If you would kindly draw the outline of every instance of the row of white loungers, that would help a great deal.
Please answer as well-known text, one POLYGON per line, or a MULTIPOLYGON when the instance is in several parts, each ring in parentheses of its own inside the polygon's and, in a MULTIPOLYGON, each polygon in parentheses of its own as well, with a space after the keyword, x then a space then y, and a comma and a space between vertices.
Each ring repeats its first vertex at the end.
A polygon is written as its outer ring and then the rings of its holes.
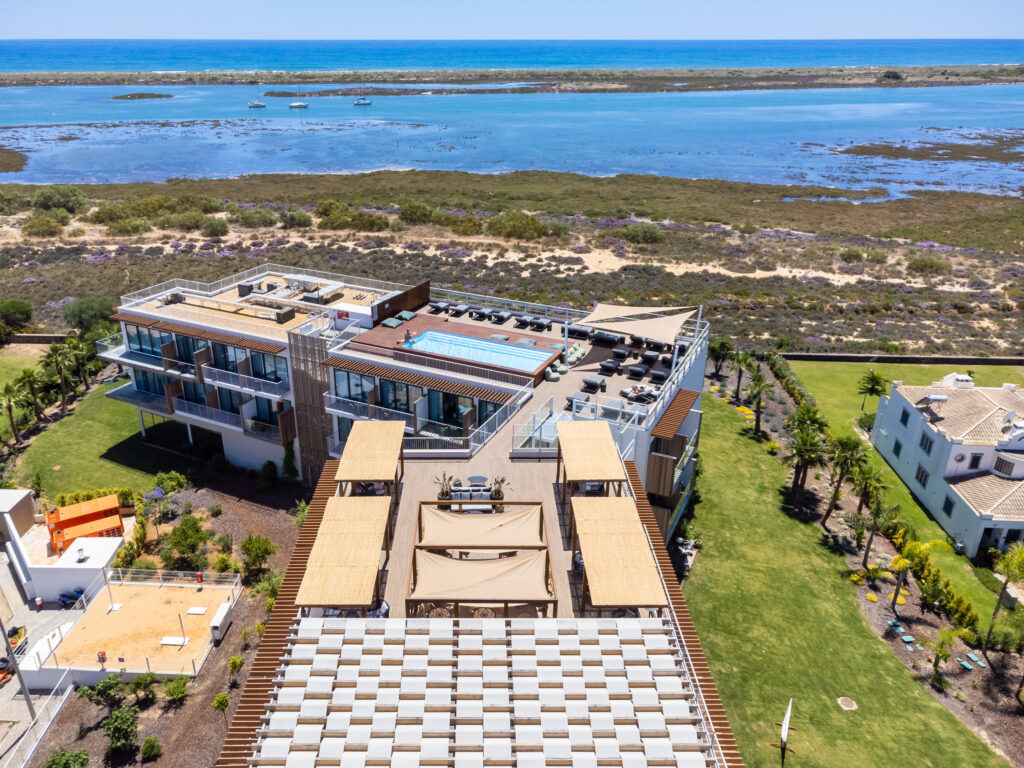
POLYGON ((297 619, 251 764, 292 768, 323 766, 544 766, 669 766, 699 768, 715 764, 672 630, 662 619, 429 620, 425 619, 297 619))

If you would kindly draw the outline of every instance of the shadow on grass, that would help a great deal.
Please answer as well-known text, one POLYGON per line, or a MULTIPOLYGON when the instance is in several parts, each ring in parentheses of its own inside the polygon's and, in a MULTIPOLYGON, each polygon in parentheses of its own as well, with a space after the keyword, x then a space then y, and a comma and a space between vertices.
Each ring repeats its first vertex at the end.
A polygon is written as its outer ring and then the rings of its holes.
MULTIPOLYGON (((144 473, 153 474, 164 471, 175 470, 184 473, 194 471, 202 466, 200 462, 185 457, 164 449, 160 445, 142 439, 141 433, 137 433, 109 447, 101 454, 100 458, 144 473)), ((186 442, 185 449, 189 448, 186 442)))
POLYGON ((790 484, 786 483, 779 487, 778 494, 780 501, 780 507, 784 514, 793 519, 806 523, 816 522, 821 516, 818 510, 821 500, 816 493, 805 489, 794 493, 790 484))

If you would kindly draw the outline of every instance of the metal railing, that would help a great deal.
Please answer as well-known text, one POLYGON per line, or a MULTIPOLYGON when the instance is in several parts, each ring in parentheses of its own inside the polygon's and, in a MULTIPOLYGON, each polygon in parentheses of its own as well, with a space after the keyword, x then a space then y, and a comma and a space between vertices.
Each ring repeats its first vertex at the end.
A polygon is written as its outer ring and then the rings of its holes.
POLYGON ((136 389, 133 382, 129 382, 105 393, 106 397, 150 410, 166 414, 171 414, 165 395, 159 395, 136 389))
POLYGON ((430 293, 431 298, 455 303, 513 312, 520 312, 536 316, 544 316, 560 322, 574 323, 586 318, 591 312, 569 308, 466 292, 432 287, 430 293))
POLYGON ((676 466, 673 475, 673 490, 678 486, 681 478, 686 468, 687 464, 693 456, 697 448, 697 440, 690 440, 682 456, 676 466))
POLYGON ((327 411, 346 418, 356 419, 386 421, 404 421, 407 428, 416 430, 416 418, 415 414, 404 412, 333 395, 329 392, 323 392, 324 407, 327 411))
POLYGON ((182 398, 173 398, 174 412, 215 422, 239 429, 243 428, 241 415, 220 409, 201 404, 191 402, 182 398))
MULTIPOLYGON (((172 571, 118 568, 106 568, 105 573, 106 581, 111 584, 156 584, 162 586, 197 586, 196 571, 172 571)), ((237 598, 241 589, 241 575, 236 573, 222 573, 205 571, 203 575, 202 585, 216 587, 229 587, 237 591, 232 594, 232 599, 237 598)))
POLYGON ((204 381, 218 385, 275 398, 282 398, 290 391, 290 384, 287 380, 279 381, 274 381, 220 369, 207 362, 202 367, 204 381))
POLYGON ((512 399, 492 414, 488 420, 471 432, 470 436, 470 447, 474 452, 480 448, 509 422, 513 415, 519 411, 526 402, 532 398, 533 387, 532 382, 522 388, 512 399))
POLYGON ((336 439, 332 436, 328 438, 328 453, 332 456, 338 458, 342 455, 346 441, 336 439))
POLYGON ((677 362, 675 367, 662 387, 658 398, 648 409, 648 418, 651 423, 655 422, 669 405, 677 392, 684 377, 698 360, 705 360, 709 334, 709 325, 705 320, 695 324, 695 329, 687 351, 677 362))
POLYGON ((270 424, 256 419, 247 418, 243 418, 242 424, 244 432, 248 435, 271 442, 276 444, 280 444, 280 430, 279 426, 270 424))
MULTIPOLYGON (((462 379, 466 377, 509 385, 517 389, 529 383, 532 387, 532 377, 420 355, 400 350, 372 346, 349 340, 336 342, 328 351, 328 355, 349 359, 358 362, 382 365, 376 360, 392 360, 403 365, 395 366, 396 370, 407 370, 411 367, 425 369, 429 372, 440 371, 462 379)), ((390 367, 385 362, 382 367, 390 367)))
POLYGON ((122 334, 117 333, 96 342, 97 356, 107 361, 125 365, 138 365, 156 369, 161 373, 188 376, 195 376, 195 365, 175 359, 129 349, 123 342, 122 334))
POLYGON ((36 716, 18 738, 17 742, 10 747, 2 764, 2 768, 22 768, 28 764, 44 739, 62 707, 74 689, 74 682, 70 672, 66 669, 60 676, 49 696, 41 703, 35 703, 36 716))

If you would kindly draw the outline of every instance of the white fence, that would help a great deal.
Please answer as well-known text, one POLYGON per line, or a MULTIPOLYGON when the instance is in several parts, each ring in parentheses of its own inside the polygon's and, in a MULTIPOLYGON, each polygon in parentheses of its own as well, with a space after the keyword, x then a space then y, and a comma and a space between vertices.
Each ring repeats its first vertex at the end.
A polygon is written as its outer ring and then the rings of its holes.
MULTIPOLYGON (((74 688, 69 671, 64 671, 50 693, 42 703, 35 702, 36 717, 23 732, 5 757, 0 768, 21 768, 29 763, 48 732, 57 715, 74 688)), ((17 706, 23 706, 22 702, 17 702, 17 706)))

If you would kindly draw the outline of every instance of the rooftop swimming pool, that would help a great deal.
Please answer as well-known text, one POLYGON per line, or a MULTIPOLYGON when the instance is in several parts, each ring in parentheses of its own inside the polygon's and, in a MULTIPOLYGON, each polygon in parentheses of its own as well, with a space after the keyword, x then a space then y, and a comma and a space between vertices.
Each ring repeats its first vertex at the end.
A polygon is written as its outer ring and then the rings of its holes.
POLYGON ((495 367, 509 369, 525 373, 532 373, 540 367, 554 354, 555 350, 482 339, 434 330, 427 330, 403 344, 405 348, 427 353, 444 356, 467 362, 475 362, 495 367))

